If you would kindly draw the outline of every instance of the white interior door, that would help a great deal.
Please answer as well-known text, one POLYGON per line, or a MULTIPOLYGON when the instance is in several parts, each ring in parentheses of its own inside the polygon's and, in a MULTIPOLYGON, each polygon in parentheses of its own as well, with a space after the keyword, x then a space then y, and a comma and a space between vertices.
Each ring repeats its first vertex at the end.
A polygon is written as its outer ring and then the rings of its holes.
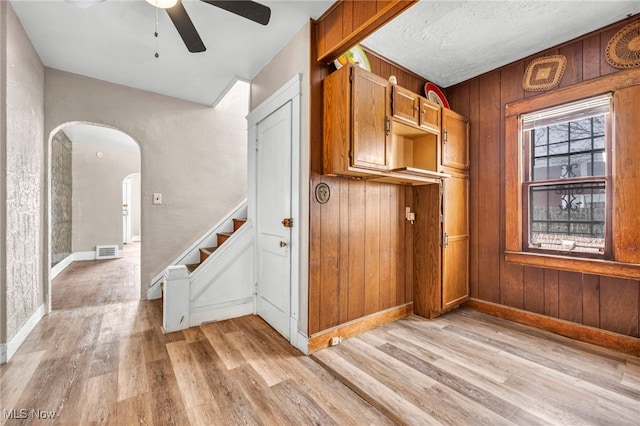
POLYGON ((291 228, 283 224, 283 220, 291 217, 291 167, 292 113, 291 102, 290 101, 257 124, 257 180, 256 184, 257 200, 256 212, 257 218, 258 275, 257 280, 257 313, 286 338, 290 339, 291 293, 291 228))
POLYGON ((123 243, 127 244, 132 242, 131 209, 131 180, 127 178, 123 180, 123 202, 122 206, 123 218, 123 243))

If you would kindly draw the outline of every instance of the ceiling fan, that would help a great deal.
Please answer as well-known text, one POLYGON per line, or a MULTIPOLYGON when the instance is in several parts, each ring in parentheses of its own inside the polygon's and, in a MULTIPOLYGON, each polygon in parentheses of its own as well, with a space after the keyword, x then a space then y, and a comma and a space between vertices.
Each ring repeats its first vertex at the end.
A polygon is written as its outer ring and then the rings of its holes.
MULTIPOLYGON (((156 7, 165 8, 170 18, 184 42, 188 50, 193 53, 207 50, 181 1, 182 0, 145 0, 156 7)), ((270 19, 271 12, 270 8, 254 1, 238 0, 200 0, 206 3, 220 8, 260 24, 267 25, 270 19)))
MULTIPOLYGON (((206 48, 187 12, 182 3, 182 0, 145 0, 150 4, 158 8, 165 9, 189 51, 195 53, 200 52, 204 52, 206 48)), ((265 25, 269 23, 271 12, 270 8, 254 1, 246 0, 200 0, 206 3, 217 7, 260 24, 265 25)), ((67 2, 75 4, 81 7, 86 7, 105 0, 66 0, 67 2)))

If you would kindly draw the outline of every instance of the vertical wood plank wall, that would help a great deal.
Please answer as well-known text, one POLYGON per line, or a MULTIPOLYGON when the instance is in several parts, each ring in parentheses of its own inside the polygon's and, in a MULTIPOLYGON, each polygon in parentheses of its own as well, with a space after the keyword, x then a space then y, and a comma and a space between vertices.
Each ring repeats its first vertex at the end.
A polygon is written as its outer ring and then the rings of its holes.
MULTIPOLYGON (((314 334, 385 309, 403 305, 413 300, 413 231, 410 223, 405 220, 405 206, 414 207, 413 189, 409 186, 361 181, 342 177, 323 176, 322 168, 322 79, 334 69, 332 65, 325 65, 314 60, 316 46, 312 40, 311 65, 311 127, 310 242, 309 299, 309 333, 314 334), (317 184, 323 182, 329 185, 331 195, 327 204, 320 204, 316 201, 314 192, 317 184)), ((392 74, 396 75, 400 84, 417 92, 426 84, 423 79, 369 52, 368 56, 373 72, 385 78, 392 74)))
MULTIPOLYGON (((640 337, 640 281, 606 277, 510 264, 504 261, 505 221, 504 164, 515 159, 504 158, 504 104, 537 95, 535 92, 525 92, 521 85, 523 74, 530 61, 541 56, 559 54, 567 56, 567 66, 560 87, 571 85, 616 72, 606 61, 604 54, 607 43, 618 30, 631 21, 627 20, 579 39, 511 64, 447 89, 447 95, 452 109, 470 118, 471 191, 470 196, 471 239, 470 254, 470 297, 635 337, 640 337)), ((638 236, 638 229, 628 230, 638 236)))

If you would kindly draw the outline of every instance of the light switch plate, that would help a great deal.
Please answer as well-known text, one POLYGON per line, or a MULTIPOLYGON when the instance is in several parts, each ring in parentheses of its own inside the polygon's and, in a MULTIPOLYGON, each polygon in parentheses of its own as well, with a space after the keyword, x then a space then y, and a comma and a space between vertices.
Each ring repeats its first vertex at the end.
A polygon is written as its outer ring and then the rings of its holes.
POLYGON ((162 194, 160 193, 153 193, 153 204, 162 204, 162 194))

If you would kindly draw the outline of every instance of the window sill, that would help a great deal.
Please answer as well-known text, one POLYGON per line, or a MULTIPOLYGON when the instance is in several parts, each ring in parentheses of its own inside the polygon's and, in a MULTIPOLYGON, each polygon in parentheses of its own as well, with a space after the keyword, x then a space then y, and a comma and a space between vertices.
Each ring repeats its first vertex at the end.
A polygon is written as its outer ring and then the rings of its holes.
POLYGON ((601 275, 630 279, 640 279, 640 264, 634 264, 594 259, 578 258, 562 256, 532 253, 507 251, 505 255, 506 262, 530 266, 586 273, 586 274, 601 275))

